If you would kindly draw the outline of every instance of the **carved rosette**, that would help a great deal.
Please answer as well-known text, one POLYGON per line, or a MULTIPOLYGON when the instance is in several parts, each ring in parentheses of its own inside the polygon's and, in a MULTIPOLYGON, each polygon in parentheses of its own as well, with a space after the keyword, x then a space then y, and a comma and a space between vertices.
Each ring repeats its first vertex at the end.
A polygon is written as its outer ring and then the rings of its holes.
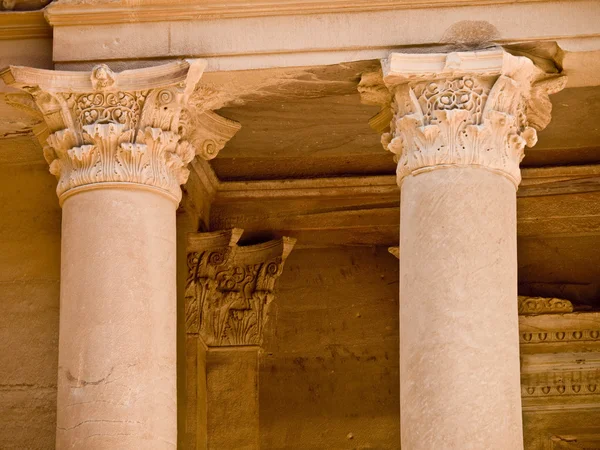
POLYGON ((276 281, 282 272, 285 261, 294 246, 295 240, 290 238, 283 238, 252 246, 238 246, 237 243, 243 231, 235 229, 223 232, 191 234, 188 241, 188 263, 189 275, 186 288, 186 332, 200 337, 207 346, 231 346, 260 345, 270 306, 274 298, 273 292, 276 281))
POLYGON ((544 128, 550 120, 551 105, 547 95, 562 90, 567 78, 560 76, 547 77, 529 58, 512 56, 500 48, 488 51, 441 54, 393 54, 383 65, 382 81, 391 93, 387 98, 371 93, 381 91, 371 74, 359 87, 365 102, 382 104, 384 110, 371 123, 376 126, 391 117, 390 129, 382 135, 382 146, 396 155, 398 185, 408 175, 447 166, 468 166, 481 167, 506 175, 517 187, 521 179, 519 165, 524 156, 524 147, 536 145, 538 131, 544 128))
MULTIPOLYGON (((105 65, 96 66, 91 72, 59 72, 18 67, 12 67, 1 74, 5 82, 31 94, 48 128, 39 137, 44 149, 44 155, 50 166, 50 172, 58 178, 57 193, 61 202, 76 189, 102 183, 130 183, 152 187, 170 195, 178 202, 181 198, 180 185, 186 182, 189 174, 187 167, 197 153, 206 160, 216 156, 217 149, 208 157, 204 148, 204 140, 212 136, 209 129, 199 138, 193 135, 193 128, 188 125, 195 120, 188 108, 189 99, 204 70, 205 61, 198 60, 178 62, 156 67, 114 73, 105 65)), ((222 146, 239 128, 239 124, 220 118, 231 126, 224 131, 218 130, 222 146)), ((209 111, 204 114, 217 115, 209 111)))

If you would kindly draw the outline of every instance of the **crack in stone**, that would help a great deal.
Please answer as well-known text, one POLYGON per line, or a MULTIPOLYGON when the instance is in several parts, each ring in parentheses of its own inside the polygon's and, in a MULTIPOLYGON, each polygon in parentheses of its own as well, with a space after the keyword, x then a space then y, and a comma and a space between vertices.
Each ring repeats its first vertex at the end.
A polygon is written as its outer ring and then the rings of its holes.
POLYGON ((66 371, 66 375, 67 379, 71 382, 75 382, 77 383, 77 387, 81 387, 91 385, 98 385, 110 377, 114 369, 114 365, 107 375, 99 380, 95 381, 91 381, 83 380, 73 376, 68 368, 66 371))
POLYGON ((69 431, 79 427, 80 426, 89 423, 110 423, 133 424, 141 424, 141 422, 137 421, 127 421, 115 420, 95 419, 89 419, 81 422, 71 427, 61 427, 57 425, 56 429, 63 431, 69 431))

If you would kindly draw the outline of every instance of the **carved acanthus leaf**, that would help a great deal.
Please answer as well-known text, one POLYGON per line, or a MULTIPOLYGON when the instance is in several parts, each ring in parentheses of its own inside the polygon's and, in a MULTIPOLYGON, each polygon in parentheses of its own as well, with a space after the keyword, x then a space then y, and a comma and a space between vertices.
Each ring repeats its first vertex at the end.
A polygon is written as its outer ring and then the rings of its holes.
POLYGON ((104 64, 98 65, 90 72, 59 72, 19 67, 11 67, 0 74, 6 83, 22 89, 31 95, 46 124, 47 132, 39 134, 45 157, 50 166, 50 171, 59 178, 57 192, 61 201, 72 189, 96 183, 128 182, 157 188, 169 194, 179 202, 181 195, 179 185, 186 182, 190 171, 186 167, 196 154, 206 159, 214 158, 218 152, 240 127, 238 123, 223 118, 210 111, 205 111, 198 117, 189 111, 189 100, 204 69, 205 60, 185 61, 143 69, 114 73, 104 64))
POLYGON ((530 125, 534 128, 539 131, 543 130, 550 122, 551 118, 552 104, 548 96, 563 90, 567 82, 567 76, 555 76, 549 78, 543 79, 534 83, 532 87, 531 94, 527 102, 526 114, 530 125))
POLYGON ((564 313, 568 313, 573 312, 573 306, 570 301, 563 299, 538 297, 518 296, 518 311, 519 315, 547 314, 564 313))
POLYGON ((283 238, 252 246, 238 246, 237 243, 243 231, 235 229, 228 231, 190 235, 188 242, 188 264, 189 274, 185 291, 186 307, 186 333, 196 334, 209 346, 260 345, 262 340, 262 334, 274 296, 273 292, 276 281, 282 272, 285 261, 293 247, 295 240, 290 238, 283 238))
MULTIPOLYGON (((551 105, 547 96, 564 88, 565 78, 553 76, 549 79, 528 58, 512 56, 499 48, 477 52, 458 52, 446 54, 394 54, 383 63, 383 82, 392 95, 390 130, 382 135, 382 146, 396 155, 398 184, 409 174, 439 166, 474 166, 483 167, 505 175, 517 186, 520 181, 519 163, 524 156, 524 146, 534 146, 537 141, 536 130, 542 129, 549 121, 551 105)), ((359 89, 367 103, 379 102, 383 110, 369 122, 379 132, 386 130, 383 121, 389 114, 390 105, 385 96, 372 94, 380 91, 376 75, 366 73, 359 89)))

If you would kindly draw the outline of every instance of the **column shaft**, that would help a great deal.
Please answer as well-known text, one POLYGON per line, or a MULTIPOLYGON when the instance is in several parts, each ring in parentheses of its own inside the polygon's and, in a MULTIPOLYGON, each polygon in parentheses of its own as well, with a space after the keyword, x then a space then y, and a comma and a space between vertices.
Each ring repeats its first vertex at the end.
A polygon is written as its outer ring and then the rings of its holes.
POLYGON ((176 276, 175 257, 176 253, 175 200, 153 189, 137 186, 125 190, 122 185, 118 188, 85 190, 68 197, 63 204, 59 363, 57 434, 57 448, 176 449, 176 276))
POLYGON ((505 177, 484 169, 450 167, 406 177, 402 184, 400 239, 400 368, 402 447, 409 450, 454 449, 518 450, 523 448, 520 391, 517 301, 516 204, 515 185, 505 177))
POLYGON ((548 96, 566 86, 565 77, 552 73, 547 74, 526 57, 514 56, 497 47, 479 51, 443 53, 392 53, 382 64, 382 81, 389 93, 377 85, 377 77, 364 77, 359 88, 367 101, 382 104, 382 111, 370 123, 381 130, 383 147, 396 155, 398 184, 401 188, 400 225, 400 376, 401 440, 404 450, 458 449, 523 450, 520 385, 517 298, 516 189, 521 179, 519 164, 524 155, 524 148, 535 145, 538 132, 549 123, 551 106, 548 96), (389 130, 381 125, 390 118, 389 130))

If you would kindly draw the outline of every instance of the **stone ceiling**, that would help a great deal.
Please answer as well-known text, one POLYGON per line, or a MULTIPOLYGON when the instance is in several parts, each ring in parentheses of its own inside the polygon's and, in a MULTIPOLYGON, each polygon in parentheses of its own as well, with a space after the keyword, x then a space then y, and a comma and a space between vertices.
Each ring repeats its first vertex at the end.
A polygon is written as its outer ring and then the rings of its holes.
MULTIPOLYGON (((235 104, 222 107, 219 114, 242 123, 242 128, 212 164, 220 179, 229 180, 354 175, 394 174, 395 168, 391 156, 382 150, 378 134, 369 128, 368 120, 378 112, 378 108, 361 104, 357 88, 361 73, 377 69, 377 60, 305 69, 238 72, 222 75, 207 73, 203 82, 218 89, 230 90, 243 79, 256 77, 256 83, 251 82, 242 94, 235 97, 235 104)), ((599 120, 600 86, 569 88, 552 97, 553 109, 551 124, 539 136, 539 143, 532 149, 527 149, 523 167, 600 163, 600 125, 599 120)))

